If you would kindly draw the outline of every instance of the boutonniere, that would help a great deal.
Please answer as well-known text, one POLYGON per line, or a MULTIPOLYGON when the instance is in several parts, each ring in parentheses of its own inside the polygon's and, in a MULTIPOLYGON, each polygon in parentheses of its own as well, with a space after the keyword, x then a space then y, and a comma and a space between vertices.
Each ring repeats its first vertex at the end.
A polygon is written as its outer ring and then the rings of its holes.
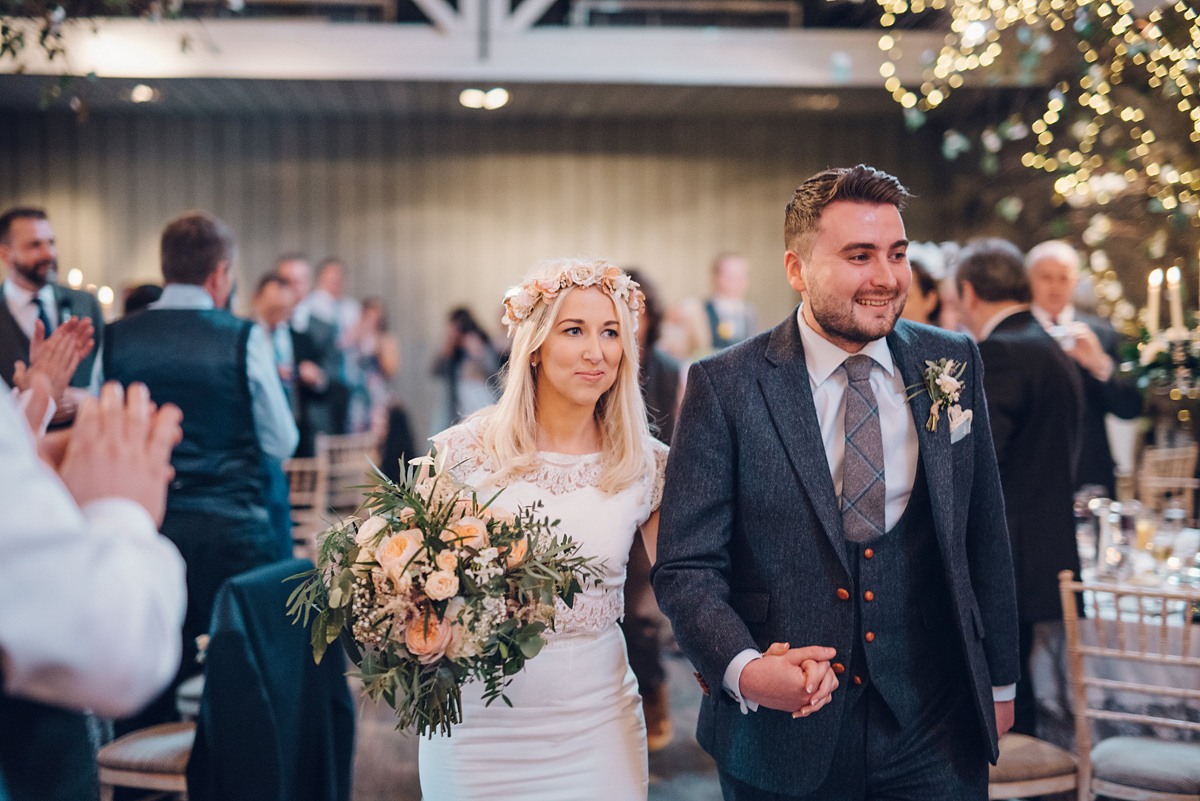
POLYGON ((958 402, 963 385, 961 379, 966 367, 965 363, 959 363, 953 360, 943 358, 937 361, 925 361, 926 367, 923 373, 923 381, 906 388, 906 402, 926 391, 933 402, 926 424, 927 431, 936 432, 941 412, 958 402))

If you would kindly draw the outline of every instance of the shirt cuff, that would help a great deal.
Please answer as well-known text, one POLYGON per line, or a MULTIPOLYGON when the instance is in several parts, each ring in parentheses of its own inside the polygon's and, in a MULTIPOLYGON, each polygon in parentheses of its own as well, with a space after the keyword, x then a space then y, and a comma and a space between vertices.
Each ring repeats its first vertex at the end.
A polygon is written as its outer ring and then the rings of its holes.
POLYGON ((729 693, 732 698, 738 702, 743 714, 757 710, 759 706, 756 702, 745 700, 740 693, 740 675, 747 664, 762 657, 762 653, 753 649, 745 649, 733 658, 724 673, 723 684, 725 691, 729 693))
POLYGON ((1016 683, 1008 685, 995 687, 992 688, 994 702, 1006 702, 1015 700, 1016 683))
POLYGON ((132 500, 114 496, 89 502, 83 506, 81 510, 92 531, 105 533, 111 536, 134 538, 154 539, 158 537, 158 527, 144 507, 132 500))

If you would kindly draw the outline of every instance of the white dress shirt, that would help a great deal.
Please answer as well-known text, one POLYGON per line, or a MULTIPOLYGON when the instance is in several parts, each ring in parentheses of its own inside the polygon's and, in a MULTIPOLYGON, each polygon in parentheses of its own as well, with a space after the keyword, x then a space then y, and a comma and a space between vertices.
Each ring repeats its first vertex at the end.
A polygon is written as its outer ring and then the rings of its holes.
MULTIPOLYGON (((246 368, 252 403, 252 412, 255 429, 262 451, 273 458, 284 460, 292 456, 299 441, 299 433, 277 369, 274 349, 265 332, 259 325, 254 325, 247 340, 246 368)), ((148 309, 213 309, 214 305, 211 295, 199 285, 169 283, 164 288, 161 298, 150 305, 148 309)), ((97 396, 104 381, 102 358, 96 358, 90 391, 97 396)))
MULTIPOLYGON (((920 453, 918 432, 906 397, 905 382, 895 365, 885 339, 881 338, 868 343, 856 354, 845 351, 813 330, 804 318, 802 305, 796 314, 819 427, 836 496, 841 499, 845 440, 845 393, 848 387, 848 377, 841 365, 852 355, 867 355, 874 361, 869 380, 877 402, 884 457, 885 493, 885 526, 889 530, 898 523, 907 506, 915 480, 920 453)), ((743 712, 757 710, 757 704, 743 699, 739 691, 740 676, 745 666, 763 654, 753 649, 746 649, 732 659, 724 675, 723 686, 741 705, 743 712)))
MULTIPOLYGON (((27 337, 32 339, 38 317, 38 311, 34 299, 35 293, 16 285, 10 278, 3 281, 3 295, 11 314, 27 337)), ((53 285, 47 284, 36 293, 41 300, 47 316, 51 323, 52 330, 44 332, 48 337, 60 323, 53 285)))
POLYGON ((318 288, 298 303, 293 313, 292 324, 296 331, 307 332, 309 319, 313 317, 335 326, 337 334, 337 347, 344 349, 350 345, 349 337, 352 336, 361 314, 361 307, 358 302, 350 298, 334 296, 325 290, 318 288))
POLYGON ((37 457, 30 432, 7 392, 0 392, 0 541, 0 667, 5 693, 114 718, 131 714, 159 693, 175 674, 180 660, 180 632, 186 605, 184 563, 173 543, 159 535, 147 511, 129 499, 111 498, 88 503, 81 511, 57 476, 37 457))

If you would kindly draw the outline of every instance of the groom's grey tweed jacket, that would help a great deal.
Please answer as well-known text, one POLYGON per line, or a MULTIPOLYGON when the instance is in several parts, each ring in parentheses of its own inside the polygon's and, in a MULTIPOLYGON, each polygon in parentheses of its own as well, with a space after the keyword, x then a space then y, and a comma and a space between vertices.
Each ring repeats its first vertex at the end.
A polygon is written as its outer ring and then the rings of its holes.
MULTIPOLYGON (((849 667, 856 648, 870 646, 855 641, 854 598, 839 597, 838 589, 855 588, 816 412, 795 313, 774 329, 692 366, 668 464, 653 582, 659 604, 670 619, 681 648, 713 691, 703 700, 696 736, 722 770, 749 784, 778 793, 802 795, 815 789, 827 774, 846 707, 841 687, 827 706, 807 718, 793 720, 790 714, 764 708, 746 715, 721 687, 728 663, 745 648, 765 649, 771 642, 835 647, 838 662, 849 667)), ((960 640, 927 655, 927 660, 954 660, 975 701, 979 735, 997 757, 992 688, 1017 682, 1019 670, 1014 578, 1000 483, 982 384, 982 365, 976 345, 964 336, 901 320, 886 341, 906 385, 920 384, 926 360, 951 359, 966 364, 960 406, 974 411, 970 433, 952 445, 945 410, 935 433, 925 430, 932 400, 923 391, 911 400, 952 610, 947 610, 960 640)))

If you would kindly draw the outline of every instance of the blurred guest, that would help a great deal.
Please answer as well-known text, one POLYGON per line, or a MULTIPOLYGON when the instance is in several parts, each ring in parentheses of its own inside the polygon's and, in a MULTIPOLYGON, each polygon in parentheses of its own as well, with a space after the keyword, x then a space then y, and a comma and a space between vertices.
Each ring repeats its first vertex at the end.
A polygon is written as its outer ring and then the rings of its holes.
POLYGON ((919 260, 910 257, 909 262, 912 272, 912 281, 902 313, 902 318, 930 325, 937 325, 941 311, 941 300, 939 283, 919 260))
MULTIPOLYGON (((96 343, 102 342, 105 324, 100 304, 90 293, 57 285, 57 260, 56 237, 44 211, 38 208, 18 207, 0 215, 0 258, 9 268, 2 288, 4 302, 0 304, 0 378, 12 385, 14 364, 18 360, 29 361, 29 348, 37 323, 42 323, 45 336, 50 336, 58 325, 71 316, 91 318, 96 343)), ((58 412, 57 421, 68 422, 83 392, 67 392, 55 399, 58 412)), ((94 361, 94 350, 82 360, 70 383, 71 387, 87 389, 94 361)))
POLYGON ((434 428, 439 431, 457 423, 471 414, 494 403, 496 399, 491 382, 500 365, 499 356, 489 337, 466 307, 459 307, 450 312, 444 343, 434 362, 432 372, 446 384, 446 401, 441 413, 436 416, 434 428))
MULTIPOLYGON (((665 619, 656 604, 649 578, 651 564, 640 534, 636 533, 627 564, 625 590, 625 616, 620 625, 626 641, 630 664, 637 679, 645 716, 648 750, 654 752, 663 749, 673 737, 673 726, 670 719, 668 688, 661 654, 665 619)), ((626 273, 641 286, 645 299, 638 316, 639 380, 646 403, 651 432, 663 443, 669 444, 674 429, 681 389, 680 363, 657 347, 663 312, 657 288, 643 271, 632 267, 626 273)))
POLYGON ((144 309, 161 298, 162 292, 162 286, 155 284, 141 284, 130 289, 126 292, 123 305, 123 315, 127 316, 144 309))
POLYGON ((390 382, 398 374, 401 365, 400 344, 396 337, 388 333, 388 323, 383 301, 378 298, 370 298, 363 302, 360 316, 353 333, 347 353, 346 371, 350 393, 349 428, 351 432, 375 431, 382 433, 387 425, 387 413, 391 399, 390 382))
POLYGON ((757 333, 756 315, 754 309, 745 299, 749 286, 749 263, 742 255, 727 252, 715 258, 712 268, 712 295, 703 303, 708 326, 708 343, 712 351, 717 351, 739 342, 757 333))
MULTIPOLYGON (((293 315, 292 325, 295 329, 308 335, 320 356, 317 363, 325 373, 328 385, 324 395, 309 408, 309 419, 315 431, 323 433, 346 434, 349 396, 346 384, 345 366, 347 354, 360 314, 359 303, 345 296, 345 275, 343 265, 337 259, 326 259, 317 268, 317 286, 311 293, 299 295, 300 299, 293 315)), ((282 274, 287 277, 294 273, 304 273, 299 265, 281 264, 282 274)))
MULTIPOLYGON (((197 671, 195 637, 206 632, 216 591, 227 578, 279 558, 279 541, 269 523, 261 463, 264 454, 280 461, 292 455, 299 437, 277 370, 273 349, 263 329, 222 309, 233 287, 233 236, 227 225, 209 214, 196 211, 168 223, 160 240, 164 287, 162 299, 144 311, 110 325, 96 382, 103 376, 123 383, 144 382, 155 402, 177 404, 183 411, 183 441, 171 456, 176 475, 168 494, 162 532, 178 546, 187 564, 188 608, 183 628, 184 658, 179 681, 197 671)), ((172 693, 167 692, 128 729, 175 718, 172 693)))
MULTIPOLYGON (((0 796, 16 801, 75 801, 96 797, 96 765, 82 709, 112 718, 131 714, 156 695, 175 673, 180 658, 179 629, 185 609, 184 565, 175 547, 157 532, 169 478, 169 455, 180 434, 178 408, 155 409, 144 386, 130 386, 127 399, 118 385, 106 386, 101 400, 83 399, 58 474, 38 456, 29 430, 9 396, 0 399, 0 687, 0 796)), ((45 375, 24 393, 26 402, 44 407, 52 402, 45 375)))
MULTIPOLYGON (((313 435, 306 424, 304 411, 310 397, 319 396, 325 389, 325 375, 314 362, 313 346, 307 336, 291 328, 290 321, 297 299, 291 284, 278 274, 268 274, 261 279, 255 290, 253 301, 255 321, 261 326, 272 346, 277 372, 300 433, 299 443, 303 444, 307 435, 310 442, 313 435)), ((262 458, 268 515, 281 542, 280 557, 289 559, 293 551, 290 486, 281 460, 264 452, 262 458)))
POLYGON ((966 246, 959 258, 956 277, 964 320, 977 340, 984 367, 983 382, 1003 491, 1016 580, 1022 671, 1016 694, 1014 731, 1035 736, 1035 703, 1029 668, 1035 623, 1062 618, 1057 574, 1065 568, 1079 573, 1073 509, 1083 412, 1083 387, 1070 361, 1029 311, 1030 287, 1020 250, 1006 240, 988 239, 966 246))
POLYGON ((1025 259, 1032 290, 1034 316, 1074 361, 1083 384, 1085 404, 1078 486, 1094 484, 1106 487, 1110 498, 1115 496, 1114 463, 1104 418, 1110 413, 1122 419, 1132 419, 1142 412, 1142 401, 1140 393, 1131 377, 1123 376, 1116 370, 1118 337, 1111 324, 1101 318, 1079 312, 1072 302, 1080 276, 1080 258, 1074 248, 1062 241, 1050 240, 1031 248, 1025 259))
POLYGON ((256 288, 253 305, 256 320, 266 333, 272 346, 277 371, 299 430, 300 439, 296 454, 311 454, 316 431, 309 419, 309 409, 315 404, 319 404, 328 386, 325 372, 319 365, 322 355, 308 334, 298 331, 291 321, 298 298, 294 283, 278 273, 270 273, 263 277, 256 288))

